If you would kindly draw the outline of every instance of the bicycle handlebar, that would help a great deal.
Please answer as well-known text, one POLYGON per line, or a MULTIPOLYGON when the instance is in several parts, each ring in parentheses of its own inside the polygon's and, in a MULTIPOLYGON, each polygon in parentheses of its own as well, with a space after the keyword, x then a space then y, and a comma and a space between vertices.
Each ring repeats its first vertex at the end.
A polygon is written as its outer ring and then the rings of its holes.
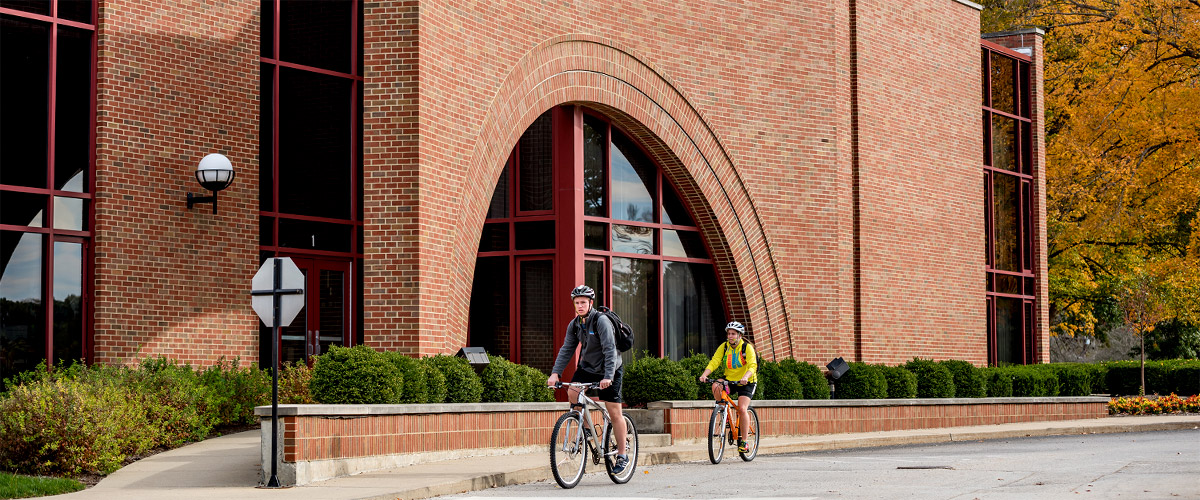
POLYGON ((716 379, 709 379, 709 382, 713 382, 730 383, 740 386, 748 385, 748 382, 744 382, 738 381, 734 382, 721 378, 716 379))
POLYGON ((581 387, 589 389, 600 389, 599 382, 586 383, 568 382, 556 382, 556 384, 552 386, 548 386, 556 389, 561 388, 565 386, 570 387, 581 387))

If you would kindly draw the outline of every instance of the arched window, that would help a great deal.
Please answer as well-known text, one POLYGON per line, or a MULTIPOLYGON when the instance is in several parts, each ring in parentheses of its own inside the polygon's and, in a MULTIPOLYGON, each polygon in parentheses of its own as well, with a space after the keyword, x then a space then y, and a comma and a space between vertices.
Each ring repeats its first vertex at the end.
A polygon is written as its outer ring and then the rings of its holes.
POLYGON ((582 262, 582 281, 598 291, 597 305, 611 306, 637 333, 637 342, 625 359, 645 353, 679 359, 694 353, 710 353, 721 340, 725 315, 711 257, 700 232, 683 201, 639 143, 608 120, 583 108, 572 106, 558 109, 559 114, 574 119, 554 121, 552 109, 537 119, 516 145, 496 186, 479 246, 470 312, 470 344, 548 372, 557 351, 556 337, 566 325, 553 322, 555 308, 570 308, 567 291, 554 288, 560 274, 582 262), (555 186, 568 191, 582 189, 581 207, 556 207, 555 186), (582 234, 582 246, 565 256, 558 244, 563 234, 582 234), (583 154, 555 155, 562 147, 583 154))

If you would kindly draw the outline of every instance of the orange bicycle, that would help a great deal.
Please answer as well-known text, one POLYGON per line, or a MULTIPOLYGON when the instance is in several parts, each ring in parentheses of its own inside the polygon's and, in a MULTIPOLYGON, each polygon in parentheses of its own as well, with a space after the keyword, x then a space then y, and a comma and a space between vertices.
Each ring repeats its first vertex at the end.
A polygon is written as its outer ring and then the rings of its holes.
MULTIPOLYGON (((736 401, 730 398, 729 381, 722 379, 713 380, 723 384, 722 400, 716 401, 710 417, 708 443, 708 450, 710 461, 714 464, 719 464, 723 457, 724 451, 727 445, 736 445, 741 431, 736 401)), ((756 456, 760 439, 758 416, 754 408, 748 408, 750 422, 744 432, 747 451, 738 453, 744 461, 752 461, 756 456)))

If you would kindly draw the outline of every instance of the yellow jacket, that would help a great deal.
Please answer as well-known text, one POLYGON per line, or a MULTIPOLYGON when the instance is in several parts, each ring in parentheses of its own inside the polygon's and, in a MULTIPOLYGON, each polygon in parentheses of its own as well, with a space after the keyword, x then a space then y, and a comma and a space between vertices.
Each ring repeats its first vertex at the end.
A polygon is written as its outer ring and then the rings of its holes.
POLYGON ((730 349, 728 342, 722 342, 714 354, 706 368, 710 373, 720 365, 724 366, 725 379, 734 382, 740 381, 749 371, 748 382, 755 383, 757 379, 757 357, 753 345, 741 338, 737 347, 730 349), (743 343, 745 345, 744 356, 742 350, 743 343))

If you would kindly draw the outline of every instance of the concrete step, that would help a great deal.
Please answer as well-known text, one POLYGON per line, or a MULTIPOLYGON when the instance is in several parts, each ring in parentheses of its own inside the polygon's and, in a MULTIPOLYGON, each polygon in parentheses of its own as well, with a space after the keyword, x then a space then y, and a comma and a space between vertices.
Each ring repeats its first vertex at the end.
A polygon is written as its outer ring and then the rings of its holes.
POLYGON ((671 434, 645 433, 639 433, 638 436, 639 442, 639 446, 644 449, 647 448, 659 448, 671 446, 672 443, 671 434))

